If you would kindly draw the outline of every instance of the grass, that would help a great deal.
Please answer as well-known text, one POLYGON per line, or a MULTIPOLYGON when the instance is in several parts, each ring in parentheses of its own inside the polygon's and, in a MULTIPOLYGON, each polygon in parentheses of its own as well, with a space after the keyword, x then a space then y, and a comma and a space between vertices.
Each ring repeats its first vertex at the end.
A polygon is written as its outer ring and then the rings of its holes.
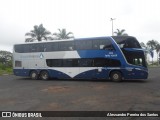
POLYGON ((12 67, 1 64, 0 65, 0 75, 7 74, 12 74, 13 72, 13 71, 12 67))
POLYGON ((159 68, 160 66, 160 64, 156 63, 158 62, 154 62, 148 65, 149 68, 154 68, 152 67, 156 68, 159 68))
POLYGON ((160 65, 150 65, 147 67, 152 68, 160 68, 160 65))

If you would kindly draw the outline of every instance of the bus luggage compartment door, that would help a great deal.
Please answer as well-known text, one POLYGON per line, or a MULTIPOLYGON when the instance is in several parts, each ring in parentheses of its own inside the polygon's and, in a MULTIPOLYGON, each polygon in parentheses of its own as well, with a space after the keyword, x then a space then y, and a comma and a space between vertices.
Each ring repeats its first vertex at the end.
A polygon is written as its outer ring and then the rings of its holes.
POLYGON ((104 79, 108 78, 107 71, 107 69, 105 69, 102 67, 98 67, 95 69, 95 73, 94 77, 98 79, 104 79))

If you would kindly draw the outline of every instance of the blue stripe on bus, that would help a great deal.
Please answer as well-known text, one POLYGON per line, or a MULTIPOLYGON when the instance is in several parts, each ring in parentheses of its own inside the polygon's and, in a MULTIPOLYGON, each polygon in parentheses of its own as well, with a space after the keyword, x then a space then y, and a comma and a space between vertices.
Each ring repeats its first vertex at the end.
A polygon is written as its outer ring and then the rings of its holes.
MULTIPOLYGON (((107 69, 102 69, 102 71, 100 72, 98 72, 98 69, 94 69, 79 73, 79 74, 73 77, 75 79, 91 79, 95 78, 102 79, 108 79, 109 77, 109 73, 114 69, 109 68, 107 69)), ((148 73, 144 70, 145 71, 141 70, 137 70, 133 69, 132 71, 128 71, 127 69, 119 69, 117 70, 121 71, 124 78, 125 79, 147 79, 148 75, 148 73)), ((52 78, 64 79, 68 79, 73 78, 61 71, 59 71, 51 69, 45 69, 49 72, 49 76, 52 78)), ((27 76, 25 77, 29 76, 29 74, 31 70, 32 69, 15 69, 13 70, 15 75, 20 76, 27 76)), ((39 73, 41 70, 42 69, 38 69, 37 72, 39 73)))

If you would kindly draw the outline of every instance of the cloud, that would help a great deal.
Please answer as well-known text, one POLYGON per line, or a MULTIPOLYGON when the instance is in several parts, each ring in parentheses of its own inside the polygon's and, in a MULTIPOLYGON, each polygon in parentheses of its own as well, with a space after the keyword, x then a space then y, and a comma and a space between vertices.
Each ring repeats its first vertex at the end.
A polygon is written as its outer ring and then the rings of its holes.
POLYGON ((75 37, 84 37, 103 36, 107 36, 111 35, 111 23, 110 18, 117 18, 114 22, 114 30, 119 29, 125 29, 127 34, 137 37, 141 41, 146 42, 151 39, 159 40, 160 38, 158 31, 159 31, 160 23, 159 24, 160 19, 159 15, 160 7, 159 8, 160 0, 13 0, 5 0, 1 1, 0 8, 0 34, 1 32, 0 39, 1 45, 8 46, 18 43, 21 43, 25 41, 25 33, 33 29, 33 26, 36 25, 43 24, 45 28, 52 32, 56 32, 58 28, 66 28, 68 32, 70 31, 74 33, 75 37))

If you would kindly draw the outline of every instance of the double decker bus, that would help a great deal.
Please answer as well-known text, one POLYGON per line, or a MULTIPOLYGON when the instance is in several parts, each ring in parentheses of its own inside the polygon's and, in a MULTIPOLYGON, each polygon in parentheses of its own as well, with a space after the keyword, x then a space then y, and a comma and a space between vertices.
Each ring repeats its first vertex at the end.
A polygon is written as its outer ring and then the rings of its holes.
POLYGON ((126 79, 147 79, 148 75, 148 71, 146 63, 145 56, 144 52, 136 38, 129 36, 113 36, 111 37, 101 37, 83 38, 64 40, 56 40, 48 42, 28 43, 22 44, 18 44, 14 45, 13 54, 13 71, 16 76, 27 76, 33 79, 39 79, 46 80, 50 78, 63 79, 110 79, 114 81, 120 81, 126 79))

